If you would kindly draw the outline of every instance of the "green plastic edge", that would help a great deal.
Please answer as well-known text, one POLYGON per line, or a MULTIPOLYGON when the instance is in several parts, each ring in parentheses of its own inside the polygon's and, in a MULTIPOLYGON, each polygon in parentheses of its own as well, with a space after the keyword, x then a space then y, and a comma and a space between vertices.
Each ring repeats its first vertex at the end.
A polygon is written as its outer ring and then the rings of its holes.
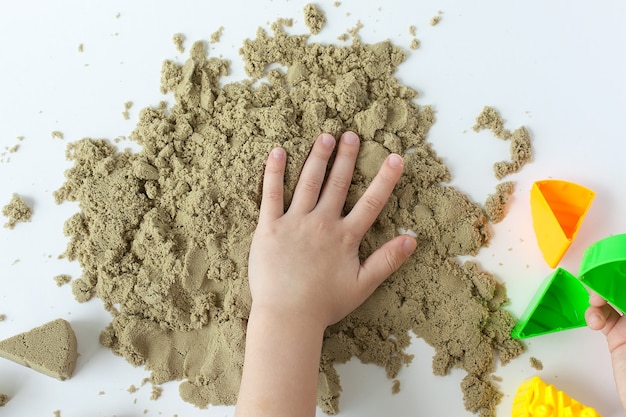
POLYGON ((622 313, 626 313, 626 234, 618 234, 598 241, 586 249, 583 254, 578 279, 586 286, 605 299, 622 313))
POLYGON ((559 267, 550 275, 545 278, 511 332, 511 337, 517 339, 526 338, 582 327, 586 325, 584 313, 589 306, 589 296, 587 291, 580 281, 568 271, 559 267))

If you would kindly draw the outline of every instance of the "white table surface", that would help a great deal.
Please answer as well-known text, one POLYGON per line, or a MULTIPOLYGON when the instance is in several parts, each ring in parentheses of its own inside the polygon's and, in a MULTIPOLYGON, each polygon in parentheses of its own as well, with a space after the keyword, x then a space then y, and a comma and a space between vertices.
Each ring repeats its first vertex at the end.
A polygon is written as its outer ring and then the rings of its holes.
MULTIPOLYGON (((294 33, 307 33, 301 13, 305 2, 280 0, 251 2, 238 1, 14 1, 0 1, 0 121, 0 153, 18 143, 19 151, 0 156, 0 205, 5 205, 16 191, 34 208, 33 222, 18 224, 14 230, 0 228, 0 313, 7 317, 0 325, 0 340, 59 317, 69 320, 78 335, 80 356, 73 378, 62 383, 7 361, 0 360, 0 391, 12 397, 0 416, 46 416, 59 409, 62 416, 231 416, 233 407, 195 408, 179 399, 177 383, 166 383, 161 399, 152 402, 148 385, 131 395, 126 389, 132 384, 138 385, 149 373, 126 363, 98 344, 98 333, 110 321, 98 298, 81 305, 73 299, 69 286, 57 287, 52 277, 63 272, 79 278, 79 265, 57 258, 67 243, 62 231, 63 223, 77 208, 74 204, 55 205, 51 194, 63 183, 63 171, 70 166, 64 156, 66 143, 85 137, 113 138, 130 134, 142 108, 163 100, 158 88, 163 59, 185 60, 172 43, 173 33, 184 33, 187 47, 224 26, 221 42, 212 46, 210 54, 232 59, 232 81, 245 77, 237 51, 243 40, 279 17, 295 17, 294 33), (127 101, 134 102, 128 121, 121 114, 127 101), (63 131, 65 140, 52 139, 51 131, 63 131)), ((397 73, 400 81, 420 91, 419 104, 430 104, 437 110, 437 120, 428 137, 453 173, 453 184, 481 203, 496 187, 491 164, 509 157, 508 145, 486 132, 478 134, 470 129, 484 104, 498 108, 511 130, 525 124, 532 135, 535 159, 518 174, 509 177, 517 186, 506 220, 493 227, 494 239, 476 258, 482 266, 507 284, 511 312, 519 317, 542 279, 552 271, 542 259, 530 224, 529 193, 532 181, 554 178, 578 182, 598 193, 574 243, 560 265, 576 274, 583 249, 601 238, 626 231, 626 200, 623 183, 626 173, 624 122, 626 111, 626 3, 615 1, 482 1, 470 2, 440 1, 398 2, 342 0, 338 8, 329 0, 317 3, 327 12, 328 24, 315 41, 333 42, 360 19, 362 41, 374 43, 388 38, 412 53, 397 73), (410 51, 409 25, 415 25, 422 46, 416 51, 410 51), (431 28, 428 20, 442 10, 441 23, 431 28)), ((536 374, 607 417, 623 416, 614 388, 608 353, 602 335, 583 328, 528 340, 528 352, 495 373, 503 378, 500 386, 504 394, 496 415, 507 416, 518 384, 536 374), (530 368, 531 355, 543 361, 543 371, 530 368)), ((342 416, 471 416, 463 407, 459 384, 464 372, 454 371, 447 377, 433 377, 430 363, 433 350, 417 339, 409 350, 417 355, 412 365, 400 371, 401 393, 394 395, 382 369, 353 361, 339 367, 343 388, 340 405, 342 416)))

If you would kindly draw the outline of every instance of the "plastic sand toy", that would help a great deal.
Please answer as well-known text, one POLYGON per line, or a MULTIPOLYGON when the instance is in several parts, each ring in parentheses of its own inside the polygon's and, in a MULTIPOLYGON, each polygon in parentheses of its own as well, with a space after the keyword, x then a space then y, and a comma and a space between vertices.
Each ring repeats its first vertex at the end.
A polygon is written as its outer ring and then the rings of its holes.
POLYGON ((556 389, 553 385, 549 385, 542 381, 539 377, 536 376, 523 382, 519 387, 513 402, 512 413, 512 417, 602 417, 595 409, 586 406, 571 398, 565 393, 556 389))
POLYGON ((606 238, 595 243, 587 248, 583 254, 579 274, 579 279, 587 286, 605 299, 611 304, 623 313, 626 312, 626 234, 621 234, 606 238))
POLYGON ((551 276, 546 277, 513 329, 510 337, 517 338, 526 338, 586 326, 584 314, 589 305, 589 294, 579 280, 567 271, 558 267, 551 276))
POLYGON ((575 183, 559 180, 543 180, 534 183, 531 190, 530 200, 533 224, 539 247, 548 265, 553 268, 557 266, 574 239, 595 195, 593 191, 575 183))

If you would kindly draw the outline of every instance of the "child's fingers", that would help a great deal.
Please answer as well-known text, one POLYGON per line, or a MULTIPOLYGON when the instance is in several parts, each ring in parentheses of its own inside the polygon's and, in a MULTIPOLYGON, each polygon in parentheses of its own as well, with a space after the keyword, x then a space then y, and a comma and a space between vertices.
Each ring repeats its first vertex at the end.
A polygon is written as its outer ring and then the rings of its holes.
POLYGON ((328 163, 336 142, 333 136, 326 133, 324 133, 318 136, 304 165, 294 192, 291 205, 289 210, 301 213, 308 213, 316 206, 325 176, 328 163))
MULTIPOLYGON (((618 348, 626 345, 626 320, 618 311, 608 304, 600 306, 592 306, 587 309, 585 313, 585 318, 589 327, 594 330, 600 330, 606 336, 608 347, 610 352, 616 352, 618 348)), ((626 355, 623 359, 626 361, 626 355)), ((621 355, 624 355, 623 350, 621 355)))
POLYGON ((408 235, 403 235, 395 238, 385 244, 369 256, 361 266, 358 276, 358 282, 363 300, 369 296, 380 284, 403 264, 416 249, 417 243, 415 239, 408 235))
POLYGON ((589 327, 594 330, 601 330, 604 335, 609 336, 609 334, 615 327, 621 316, 613 307, 605 303, 603 306, 592 306, 587 309, 585 313, 585 318, 589 327))
POLYGON ((359 138, 355 133, 348 131, 343 134, 340 139, 336 155, 330 172, 323 189, 318 205, 320 209, 329 211, 330 213, 339 215, 345 203, 346 197, 351 183, 355 165, 360 146, 359 142, 359 138))
POLYGON ((284 214, 284 177, 286 161, 286 153, 284 149, 280 148, 274 148, 270 153, 267 160, 263 181, 262 197, 260 211, 259 222, 271 221, 276 219, 284 214))
POLYGON ((600 307, 607 304, 607 301, 596 293, 591 293, 589 300, 591 306, 600 307))
POLYGON ((402 173, 403 167, 403 160, 398 154, 390 154, 382 165, 379 171, 365 192, 357 202, 351 211, 344 219, 349 229, 353 231, 356 236, 363 236, 370 228, 382 210, 402 173))
POLYGON ((607 320, 609 315, 605 308, 598 306, 591 306, 586 310, 585 315, 585 319, 589 327, 594 330, 604 330, 606 326, 607 320))

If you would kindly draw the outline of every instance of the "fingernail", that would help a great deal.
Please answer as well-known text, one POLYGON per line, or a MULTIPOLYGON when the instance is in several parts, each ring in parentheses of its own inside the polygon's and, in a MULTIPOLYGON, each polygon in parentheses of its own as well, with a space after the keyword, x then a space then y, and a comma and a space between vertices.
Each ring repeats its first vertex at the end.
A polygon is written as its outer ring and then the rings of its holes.
POLYGON ((326 147, 331 148, 335 145, 335 141, 334 137, 331 136, 333 135, 326 134, 322 134, 322 139, 321 137, 322 142, 326 147))
POLYGON ((598 329, 602 327, 603 324, 602 319, 598 314, 590 314, 587 318, 587 322, 588 326, 594 329, 598 329))
POLYGON ((347 144, 355 144, 357 143, 359 139, 357 135, 353 132, 350 131, 346 132, 345 132, 342 137, 344 142, 347 144))
POLYGON ((407 236, 404 240, 403 245, 403 249, 407 255, 411 255, 415 250, 416 249, 417 243, 415 239, 407 236))
POLYGON ((403 166, 403 161, 402 157, 396 154, 391 154, 388 161, 390 166, 394 168, 400 167, 403 166))
POLYGON ((271 153, 272 157, 276 159, 283 159, 285 155, 285 153, 284 149, 280 148, 274 148, 271 153))

